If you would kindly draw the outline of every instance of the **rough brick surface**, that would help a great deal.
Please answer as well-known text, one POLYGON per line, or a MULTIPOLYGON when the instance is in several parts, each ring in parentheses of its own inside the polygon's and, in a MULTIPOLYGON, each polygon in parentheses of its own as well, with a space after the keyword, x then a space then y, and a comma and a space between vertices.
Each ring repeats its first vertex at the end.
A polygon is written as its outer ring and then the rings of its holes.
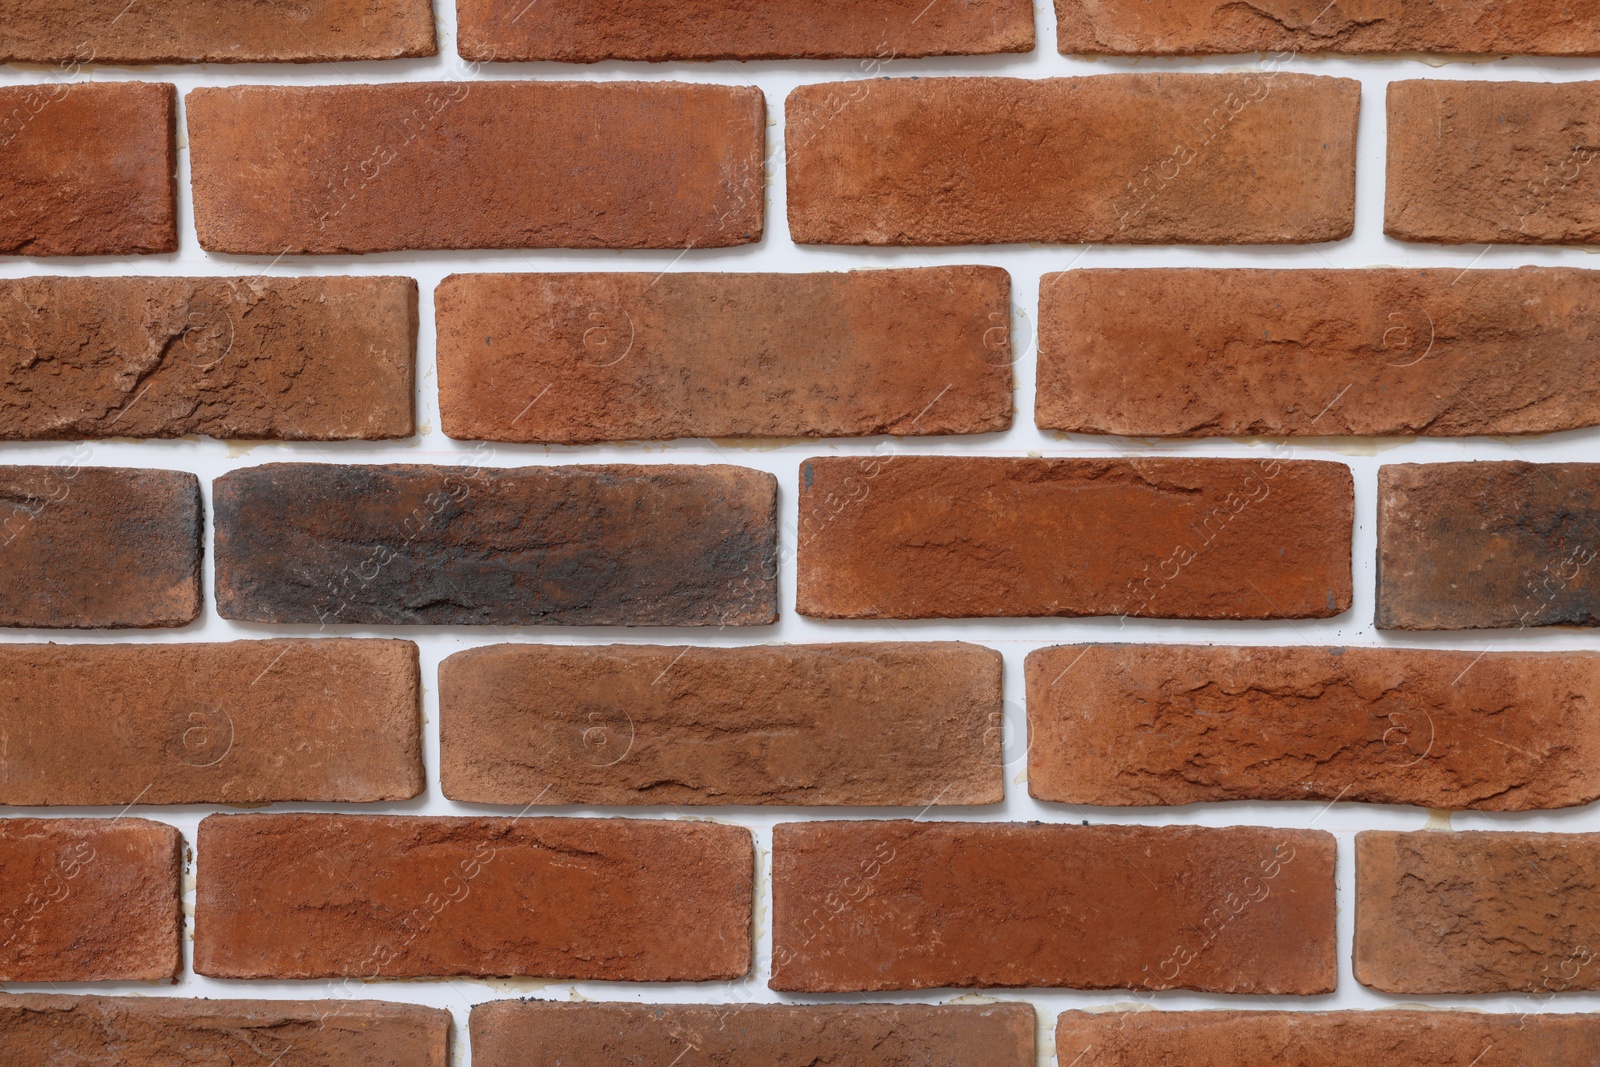
MULTIPOLYGON (((174 177, 176 162, 175 121, 176 90, 163 83, 76 81, 0 88, 0 253, 37 256, 118 255, 176 251, 177 245, 174 177)), ((4 4, 0 4, 0 25, 5 23, 4 4)))
POLYGON ((1083 1067, 1150 1067, 1155 1064, 1180 1064, 1186 1067, 1237 1067, 1268 1063, 1284 1067, 1430 1067, 1448 1064, 1516 1064, 1522 1067, 1550 1067, 1591 1062, 1600 1054, 1600 1021, 1591 1015, 1561 1015, 1543 1010, 1496 1015, 1467 1011, 1423 1011, 1386 1009, 1379 1011, 1313 1012, 1259 1011, 1147 1011, 1063 1012, 1055 1029, 1058 1062, 1083 1067))
POLYGON ((1041 286, 1040 347, 1036 418, 1040 427, 1070 432, 1140 436, 1350 435, 1451 436, 1553 432, 1600 424, 1600 389, 1586 355, 1600 346, 1600 271, 1541 268, 1514 270, 1256 270, 1159 268, 1074 270, 1045 276, 1041 286))
POLYGON ((448 1067, 449 1012, 440 1009, 342 998, 322 1001, 92 997, 29 994, 0 996, 0 1059, 13 1064, 71 1063, 72 1067, 174 1067, 214 1063, 248 1065, 291 1067, 448 1067))
POLYGON ((830 992, 954 987, 1183 988, 1227 993, 1308 994, 1332 992, 1336 979, 1334 838, 1323 832, 1258 828, 1145 827, 852 821, 778 824, 773 831, 773 989, 830 992))
POLYGON ((1600 868, 1600 835, 1508 831, 1416 832, 1366 831, 1356 835, 1354 974, 1360 983, 1389 993, 1416 994, 1532 992, 1541 995, 1600 988, 1600 952, 1593 947, 1600 906, 1594 872, 1600 868))
POLYGON ((905 1005, 661 1005, 500 1001, 476 1005, 470 1019, 474 1067, 526 1067, 529 1048, 563 1067, 664 1067, 679 1057, 704 1067, 799 1067, 806 1064, 869 1064, 878 1067, 1035 1067, 1035 1015, 1026 1004, 939 1006, 905 1005))
POLYGON ((773 476, 744 468, 715 465, 623 465, 508 468, 286 463, 264 465, 229 473, 214 483, 218 612, 225 618, 262 622, 398 624, 759 625, 776 621, 776 483, 773 476))
POLYGON ((251 278, 43 277, 0 281, 0 439, 22 440, 205 435, 217 438, 338 440, 408 437, 414 432, 413 391, 417 290, 414 279, 377 277, 251 278))
POLYGON ((1600 464, 1509 462, 1386 465, 1379 472, 1377 627, 1388 629, 1428 630, 1600 625, 1600 568, 1593 566, 1600 551, 1600 464))
POLYGON ((1010 283, 1002 268, 962 266, 820 274, 650 273, 455 275, 436 290, 443 431, 455 438, 560 443, 691 437, 771 437, 956 434, 1004 430, 1011 425, 1010 283))
POLYGON ((547 977, 580 980, 695 981, 740 978, 750 967, 754 852, 749 830, 710 823, 626 819, 462 818, 293 814, 208 816, 199 829, 194 968, 201 975, 231 978, 547 977))
POLYGON ((74 455, 52 466, 0 466, 0 626, 52 628, 108 628, 180 626, 194 620, 201 611, 201 544, 203 520, 198 481, 195 475, 176 471, 79 466, 74 455))
POLYGON ((409 249, 722 247, 760 240, 763 221, 765 102, 758 88, 640 82, 590 83, 476 81, 333 86, 200 88, 186 96, 197 233, 209 251, 256 254, 366 252, 409 249))
POLYGON ((900 78, 802 86, 788 97, 786 131, 789 224, 794 240, 804 243, 894 245, 1032 242, 1186 243, 1209 244, 1318 242, 1349 237, 1354 223, 1354 148, 1360 88, 1354 81, 1275 72, 1208 75, 1110 74, 1076 79, 900 78))
MULTIPOLYGON (((183 840, 176 828, 143 819, 4 819, 0 827, 0 982, 158 981, 177 978, 182 969, 180 889, 183 840)), ((8 1039, 0 1035, 0 1050, 8 1039)))
POLYGON ((1585 56, 1600 55, 1600 32, 1591 9, 1579 16, 1571 0, 1525 0, 1513 5, 1447 5, 1425 0, 1385 0, 1349 5, 1303 0, 1167 0, 1158 4, 1135 0, 1055 0, 1059 51, 1070 55, 1176 55, 1239 54, 1252 52, 1374 54, 1421 52, 1456 54, 1489 54, 1585 56))
POLYGON ((1358 801, 1452 809, 1511 811, 1583 805, 1600 798, 1600 735, 1590 694, 1600 692, 1600 654, 1479 653, 1417 649, 1112 645, 1043 648, 1027 656, 1028 791, 1038 799, 1082 805, 1171 805, 1237 800, 1358 801))
POLYGON ((114 645, 0 644, 0 732, 6 747, 0 769, 0 803, 11 805, 255 804, 279 801, 355 802, 408 799, 424 790, 417 648, 407 641, 287 638, 210 644, 114 645))
POLYGON ((429 56, 437 54, 432 9, 427 0, 318 0, 294 6, 240 3, 235 0, 143 0, 130 6, 125 0, 0 0, 0 62, 131 64, 214 62, 334 61, 429 56))
MULTIPOLYGON (((1600 82, 1548 83, 1431 80, 1391 82, 1388 93, 1388 138, 1385 233, 1400 240, 1439 243, 1586 244, 1600 241, 1600 206, 1595 165, 1600 156, 1600 82)), ((1520 17, 1519 9, 1506 8, 1508 17, 1520 17)))
POLYGON ((624 645, 590 647, 508 644, 460 652, 440 664, 441 776, 446 796, 467 802, 505 804, 733 804, 874 805, 993 804, 1004 800, 1002 658, 992 649, 959 643, 931 642, 731 648, 727 649, 624 645))
POLYGON ((907 618, 1132 615, 1161 618, 1322 618, 1348 610, 1351 600, 1352 476, 1344 465, 1314 461, 1170 459, 1016 459, 887 455, 803 460, 799 501, 798 608, 802 614, 832 618, 907 618))

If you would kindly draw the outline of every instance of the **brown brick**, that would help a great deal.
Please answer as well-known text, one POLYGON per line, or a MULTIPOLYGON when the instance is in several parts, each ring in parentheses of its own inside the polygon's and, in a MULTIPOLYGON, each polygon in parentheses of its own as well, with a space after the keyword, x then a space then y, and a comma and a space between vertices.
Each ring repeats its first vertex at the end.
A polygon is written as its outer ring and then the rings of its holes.
POLYGON ((1464 1011, 1386 1009, 1379 1011, 1305 1012, 1269 1011, 1070 1011, 1060 1014, 1056 1032, 1058 1062, 1083 1067, 1148 1067, 1155 1064, 1181 1064, 1185 1067, 1237 1067, 1248 1064, 1272 1064, 1278 1067, 1436 1067, 1443 1065, 1490 1067, 1555 1067, 1593 1062, 1600 1053, 1600 1021, 1591 1015, 1560 1015, 1542 1011, 1495 1015, 1464 1011))
POLYGON ((1003 801, 1001 654, 990 649, 951 641, 730 648, 617 645, 593 647, 505 644, 456 653, 440 665, 441 742, 440 771, 445 795, 453 799, 485 804, 872 805, 994 804, 1003 801))
POLYGON ((178 471, 79 466, 77 459, 93 453, 89 445, 81 445, 54 466, 0 466, 0 626, 51 628, 115 628, 180 626, 195 620, 201 609, 200 567, 203 518, 197 477, 178 471))
POLYGON ((210 816, 199 825, 194 968, 201 975, 231 978, 547 977, 582 980, 693 981, 741 978, 750 967, 754 852, 749 830, 710 823, 625 819, 535 818, 466 818, 289 814, 210 816))
POLYGON ((659 625, 763 625, 776 621, 776 481, 768 474, 734 466, 665 464, 502 468, 282 463, 237 470, 214 482, 218 611, 224 618, 273 623, 659 625))
POLYGON ((606 60, 822 59, 864 57, 883 62, 860 65, 866 75, 896 59, 925 56, 1030 52, 1034 47, 1033 10, 1029 0, 967 0, 960 4, 928 4, 928 0, 877 0, 869 4, 819 0, 789 0, 779 5, 754 5, 738 0, 550 0, 531 6, 517 0, 462 0, 458 7, 461 55, 472 60, 554 61, 588 63, 606 60))
MULTIPOLYGON (((180 887, 183 864, 181 834, 171 826, 141 819, 0 819, 0 898, 6 909, 0 919, 0 982, 175 981, 182 969, 180 887)), ((0 1048, 4 1047, 6 1026, 0 1025, 0 1048)))
POLYGON ((10 0, 4 6, 6 26, 0 37, 0 62, 112 64, 283 62, 335 61, 430 56, 437 54, 432 9, 425 0, 320 0, 291 8, 272 4, 243 4, 230 0, 144 0, 132 5, 120 0, 10 0))
POLYGON ((474 1006, 470 1023, 474 1067, 528 1067, 528 1049, 563 1067, 611 1067, 652 1064, 664 1067, 682 1057, 689 1063, 731 1067, 739 1065, 869 1064, 880 1067, 1035 1067, 1035 1015, 1029 1004, 953 1005, 781 1005, 761 1004, 667 1005, 498 1001, 474 1006))
POLYGON ((1311 461, 1192 459, 1027 459, 894 455, 816 458, 802 462, 799 506, 798 611, 825 618, 909 618, 1137 615, 1159 618, 1322 618, 1346 611, 1351 603, 1352 476, 1342 464, 1311 461))
POLYGON ((1009 339, 1010 281, 1001 268, 961 266, 817 274, 655 273, 454 275, 436 290, 442 428, 453 438, 567 444, 689 437, 822 437, 982 433, 1010 428, 1013 405, 1009 339))
POLYGON ((175 119, 176 91, 171 84, 132 82, 57 82, 0 89, 0 218, 0 253, 39 256, 127 255, 177 250, 174 176, 176 164, 175 119))
POLYGON ((790 822, 773 828, 773 989, 803 992, 900 990, 936 987, 1062 987, 1082 989, 1188 989, 1224 993, 1311 994, 1332 992, 1336 978, 1334 838, 1324 832, 1244 827, 1220 828, 906 822, 790 822))
POLYGON ((74 1067, 175 1067, 180 1064, 218 1063, 254 1067, 448 1067, 449 1012, 435 1008, 360 1000, 207 1000, 135 997, 87 997, 29 994, 0 996, 0 1059, 13 1064, 70 1064, 74 1067))
POLYGON ((1192 243, 1203 244, 1321 242, 1349 237, 1354 225, 1354 146, 1360 90, 1356 81, 1272 72, 1207 75, 1114 74, 1071 79, 905 78, 807 85, 788 97, 786 131, 789 224, 794 240, 805 244, 940 245, 1024 242, 1192 243))
POLYGON ((1600 834, 1533 833, 1516 831, 1418 832, 1367 831, 1356 835, 1356 880, 1354 972, 1359 983, 1385 992, 1415 994, 1532 992, 1541 995, 1600 988, 1600 952, 1594 948, 1600 904, 1594 873, 1600 866, 1600 834))
POLYGON ((1040 347, 1036 417, 1040 427, 1078 433, 1173 437, 1317 435, 1458 436, 1555 432, 1600 424, 1600 389, 1585 354, 1600 346, 1600 272, 1541 267, 1512 270, 1256 270, 1159 268, 1078 270, 1046 275, 1041 286, 1040 347))
POLYGON ((1426 649, 1121 645, 1066 646, 1037 650, 1027 657, 1028 791, 1038 799, 1084 805, 1169 805, 1242 800, 1315 800, 1418 805, 1436 809, 1514 811, 1584 805, 1600 798, 1600 740, 1586 694, 1600 691, 1600 653, 1477 653, 1426 649))
POLYGON ((1380 0, 1354 5, 1268 0, 1243 5, 1234 0, 1171 0, 1157 5, 1140 0, 1055 0, 1059 50, 1066 55, 1226 55, 1274 51, 1290 54, 1265 60, 1281 62, 1299 53, 1385 54, 1412 53, 1600 56, 1600 41, 1592 11, 1576 16, 1572 0, 1524 0, 1514 5, 1461 6, 1440 4, 1431 0, 1380 0))
POLYGON ((256 804, 280 801, 361 802, 415 798, 423 789, 417 648, 408 641, 286 638, 213 644, 111 645, 0 644, 0 735, 6 738, 5 761, 0 774, 0 805, 256 804))
MULTIPOLYGON (((1600 154, 1600 81, 1568 83, 1482 82, 1430 79, 1391 82, 1388 92, 1388 140, 1385 233, 1400 240, 1438 243, 1553 244, 1590 244, 1600 240, 1600 203, 1593 167, 1600 154)), ((1520 10, 1507 8, 1509 15, 1520 18, 1520 10)))
POLYGON ((1537 464, 1517 461, 1386 465, 1379 470, 1377 626, 1384 629, 1429 630, 1600 625, 1600 569, 1593 566, 1600 549, 1600 464, 1568 463, 1537 464))
POLYGON ((186 96, 197 233, 207 251, 252 254, 368 252, 423 249, 720 247, 759 241, 763 231, 765 106, 759 88, 626 82, 457 82, 370 85, 200 88, 186 96))
POLYGON ((414 279, 393 277, 245 278, 44 277, 0 281, 0 439, 21 440, 206 435, 217 438, 340 440, 408 437, 414 432, 413 389, 417 292, 414 279))

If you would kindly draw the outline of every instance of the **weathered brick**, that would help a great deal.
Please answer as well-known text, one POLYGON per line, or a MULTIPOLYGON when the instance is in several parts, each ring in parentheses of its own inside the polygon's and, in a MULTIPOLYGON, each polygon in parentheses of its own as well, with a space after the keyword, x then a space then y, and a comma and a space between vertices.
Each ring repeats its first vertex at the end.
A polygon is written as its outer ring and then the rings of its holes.
POLYGON ((1027 657, 1028 785, 1036 799, 1085 805, 1169 805, 1242 800, 1315 800, 1417 805, 1437 809, 1514 811, 1584 805, 1600 798, 1600 743, 1587 694, 1600 691, 1600 653, 1480 653, 1423 649, 1110 645, 1041 648, 1027 657))
POLYGON ((1418 832, 1367 831, 1356 835, 1354 974, 1361 984, 1390 993, 1415 994, 1532 992, 1541 995, 1600 988, 1600 952, 1593 948, 1600 904, 1594 873, 1600 866, 1600 834, 1533 833, 1516 831, 1418 832))
POLYGON ((1204 244, 1321 242, 1349 237, 1354 225, 1354 146, 1360 90, 1355 80, 1271 73, 1199 75, 1116 74, 1076 78, 900 78, 802 86, 788 96, 786 130, 789 224, 794 240, 805 244, 938 245, 1026 242, 1189 243, 1204 244))
POLYGON ((1511 270, 1259 270, 1159 268, 1078 270, 1046 275, 1042 283, 1036 419, 1040 427, 1070 432, 1138 436, 1356 435, 1433 436, 1546 433, 1600 424, 1600 389, 1585 354, 1600 346, 1600 271, 1542 268, 1511 270))
POLYGON ((1194 459, 1027 459, 892 455, 818 458, 802 462, 799 509, 797 610, 806 615, 833 618, 919 618, 1119 615, 1211 619, 1328 617, 1347 610, 1351 602, 1352 476, 1342 464, 1313 461, 1194 459))
MULTIPOLYGON (((1440 243, 1549 244, 1590 244, 1600 240, 1600 198, 1591 167, 1600 155, 1600 81, 1549 83, 1432 80, 1391 82, 1388 91, 1388 140, 1384 233, 1399 240, 1440 243)), ((1509 16, 1520 18, 1519 9, 1506 8, 1509 16)))
POLYGON ((431 56, 437 54, 432 6, 424 0, 319 0, 292 8, 270 4, 242 4, 228 0, 98 0, 9 0, 1 6, 0 62, 130 64, 217 62, 314 62, 431 56))
POLYGON ((436 291, 440 400, 444 432, 455 438, 572 444, 635 439, 964 434, 1009 429, 1013 407, 1009 341, 1010 281, 1001 268, 961 266, 819 274, 701 273, 505 274, 451 276, 436 291))
POLYGON ((754 852, 749 830, 711 823, 624 819, 264 815, 209 816, 199 826, 194 968, 201 975, 232 978, 546 977, 583 980, 692 981, 738 978, 750 968, 754 852))
POLYGON ((7 739, 0 771, 0 805, 255 804, 282 801, 363 802, 417 797, 423 787, 417 646, 395 640, 287 639, 239 641, 218 644, 0 645, 0 735, 7 739))
POLYGON ((116 628, 181 626, 194 620, 201 611, 201 544, 203 517, 196 475, 178 471, 79 466, 77 461, 86 444, 53 466, 0 465, 0 626, 51 628, 116 628))
POLYGON ((616 1067, 620 1065, 671 1064, 687 1056, 686 1062, 724 1067, 736 1065, 869 1064, 878 1067, 1035 1067, 1035 1015, 1030 1004, 950 1005, 817 1005, 725 1004, 705 1005, 497 1001, 474 1006, 470 1024, 474 1067, 526 1067, 529 1048, 562 1067, 616 1067))
POLYGON ((328 86, 200 88, 186 96, 196 230, 207 251, 251 254, 370 252, 412 249, 725 247, 760 240, 763 220, 765 105, 757 88, 670 83, 472 82, 328 86))
POLYGON ((236 470, 213 483, 218 612, 225 618, 274 623, 661 625, 762 625, 776 621, 776 482, 770 474, 722 465, 624 465, 503 468, 283 463, 236 470))
MULTIPOLYGON (((529 60, 590 63, 605 60, 822 59, 860 57, 881 61, 923 56, 1031 52, 1035 44, 1033 13, 1030 0, 968 0, 960 4, 928 4, 927 0, 880 0, 867 4, 820 0, 788 0, 780 5, 754 5, 738 0, 550 0, 530 6, 516 0, 463 0, 458 6, 461 55, 472 60, 529 60)), ((862 65, 863 72, 875 72, 878 64, 862 65)))
POLYGON ((773 989, 806 992, 868 991, 938 987, 1033 987, 1173 989, 1262 994, 1331 993, 1336 979, 1334 838, 1326 832, 1278 829, 906 822, 790 822, 773 828, 773 989))
POLYGON ((1385 465, 1379 470, 1377 626, 1384 629, 1429 630, 1600 625, 1600 570, 1592 566, 1600 550, 1600 464, 1510 461, 1385 465))
POLYGON ((1257 0, 1245 6, 1234 0, 1167 0, 1159 5, 1138 0, 1055 0, 1059 50, 1066 55, 1181 55, 1236 54, 1274 51, 1293 54, 1339 53, 1348 54, 1436 53, 1589 56, 1600 54, 1600 37, 1592 13, 1575 16, 1572 0, 1524 0, 1514 5, 1446 5, 1427 0, 1378 0, 1355 5, 1296 0, 1257 0))
POLYGON ((441 1009, 364 1000, 206 1000, 170 998, 27 995, 0 995, 0 1059, 16 1064, 69 1064, 73 1067, 176 1067, 181 1064, 230 1064, 271 1067, 448 1067, 449 1012, 441 1009))
POLYGON ((509 644, 458 652, 440 664, 440 773, 445 794, 452 799, 489 804, 872 805, 994 804, 1004 800, 1002 657, 990 648, 950 642, 725 648, 618 645, 591 647, 509 644))
MULTIPOLYGON (((5 910, 0 919, 0 982, 174 981, 182 970, 180 887, 183 839, 175 828, 143 819, 18 819, 0 819, 0 898, 5 910)), ((0 1023, 0 1048, 5 1047, 7 1027, 0 1023)))
POLYGON ((164 83, 77 81, 0 88, 0 253, 39 256, 90 255, 125 255, 174 251, 178 248, 174 177, 176 165, 175 87, 164 83))
POLYGON ((206 435, 217 438, 338 440, 409 437, 415 430, 412 401, 418 287, 413 279, 392 277, 250 278, 42 277, 0 281, 0 439, 21 440, 206 435))

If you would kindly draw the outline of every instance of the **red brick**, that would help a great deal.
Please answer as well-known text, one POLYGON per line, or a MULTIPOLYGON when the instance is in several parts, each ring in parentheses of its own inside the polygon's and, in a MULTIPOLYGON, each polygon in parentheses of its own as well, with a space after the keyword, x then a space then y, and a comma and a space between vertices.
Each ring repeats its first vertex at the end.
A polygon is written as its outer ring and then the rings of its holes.
MULTIPOLYGON (((0 919, 0 982, 175 981, 182 969, 180 887, 183 864, 181 834, 169 825, 140 819, 0 819, 0 897, 5 909, 0 919)), ((0 1023, 0 1048, 4 1048, 6 1027, 0 1023)))
POLYGON ((1600 625, 1600 569, 1593 566, 1600 549, 1600 464, 1511 461, 1386 465, 1379 470, 1377 607, 1376 625, 1383 629, 1430 630, 1600 625))
POLYGON ((1191 989, 1209 992, 1300 995, 1332 992, 1336 981, 1334 838, 1318 831, 1241 827, 1223 828, 907 822, 790 822, 773 828, 773 989, 802 992, 845 992, 951 987, 1063 987, 1081 989, 1191 989))
POLYGON ((1600 424, 1600 388, 1585 355, 1600 344, 1600 272, 1554 268, 1507 270, 1244 270, 1159 268, 1078 270, 1046 275, 1041 286, 1040 347, 1036 417, 1040 427, 1078 433, 1173 437, 1320 435, 1459 436, 1555 432, 1600 424))
POLYGON ((71 1063, 72 1067, 175 1067, 180 1064, 218 1063, 272 1067, 448 1067, 449 1012, 441 1009, 363 1000, 203 1000, 170 998, 27 995, 0 995, 0 1059, 17 1064, 71 1063))
POLYGON ((786 131, 789 224, 794 240, 807 244, 940 245, 1027 242, 1189 243, 1202 244, 1322 242, 1349 237, 1354 223, 1354 147, 1360 91, 1357 81, 1273 72, 1207 75, 1115 74, 1077 78, 904 78, 807 85, 788 97, 786 131))
POLYGON ((243 4, 230 0, 138 0, 14 0, 6 5, 6 32, 0 39, 0 62, 112 64, 282 62, 335 61, 430 56, 437 54, 431 5, 423 0, 320 0, 291 8, 272 4, 243 4))
POLYGON ((177 250, 174 176, 176 165, 175 116, 176 92, 171 84, 132 82, 55 82, 0 88, 0 151, 6 163, 0 170, 0 253, 41 256, 127 255, 177 250))
POLYGON ((1422 649, 1123 645, 1056 646, 1027 656, 1028 790, 1037 799, 1083 805, 1167 805, 1246 800, 1315 800, 1418 805, 1436 809, 1514 811, 1584 805, 1600 798, 1600 740, 1586 694, 1600 691, 1600 653, 1481 653, 1422 649))
POLYGON ((604 83, 475 81, 332 86, 200 88, 186 96, 197 233, 207 251, 252 254, 368 252, 424 249, 721 247, 759 241, 763 231, 765 106, 761 91, 751 87, 623 82, 604 83))
POLYGON ((0 733, 6 743, 0 805, 256 804, 280 801, 364 802, 413 798, 424 790, 417 650, 409 641, 289 638, 212 644, 0 645, 0 733))
POLYGON ((1029 52, 1034 48, 1033 10, 1029 0, 965 0, 960 4, 928 4, 927 0, 876 0, 872 3, 841 3, 836 0, 788 0, 780 5, 754 5, 738 0, 548 0, 531 6, 517 0, 462 0, 458 6, 461 55, 472 60, 528 60, 590 63, 603 60, 824 59, 865 56, 882 62, 861 67, 868 74, 896 59, 922 56, 1029 52))
POLYGON ((181 626, 194 620, 201 611, 200 567, 203 518, 197 477, 178 471, 79 466, 77 459, 93 449, 84 444, 53 466, 0 466, 0 626, 50 628, 116 628, 181 626))
POLYGON ((1010 428, 1012 408, 1009 331, 1010 282, 1004 269, 985 267, 938 267, 820 274, 653 273, 452 275, 435 291, 443 430, 453 438, 570 444, 689 437, 819 437, 982 433, 1010 428))
POLYGON ((731 1065, 869 1064, 879 1067, 1035 1067, 1034 1010, 1027 1004, 935 1006, 911 1005, 667 1005, 499 1001, 475 1005, 470 1016, 474 1067, 528 1067, 528 1049, 563 1067, 613 1067, 677 1062, 731 1065))
POLYGON ((1416 994, 1532 992, 1541 995, 1600 988, 1600 952, 1594 948, 1600 901, 1593 871, 1600 867, 1600 834, 1563 834, 1510 831, 1420 832, 1366 831, 1356 835, 1354 973, 1359 983, 1389 993, 1416 994))
POLYGON ((409 437, 415 430, 412 401, 418 288, 411 278, 163 278, 41 277, 0 282, 0 439, 21 440, 206 435, 217 438, 338 440, 409 437))
POLYGON ((280 623, 654 625, 764 625, 776 621, 776 479, 747 468, 715 465, 612 465, 503 468, 285 463, 246 468, 223 476, 213 486, 218 612, 226 619, 280 623))
POLYGON ((302 978, 543 977, 583 980, 694 981, 738 979, 750 968, 754 853, 750 832, 742 828, 707 823, 628 819, 490 818, 265 814, 207 817, 199 827, 194 966, 196 973, 225 978, 302 978))
POLYGON ((799 504, 798 611, 825 618, 911 618, 1136 615, 1159 618, 1326 618, 1349 609, 1353 479, 1344 465, 1312 461, 1192 459, 1027 459, 892 455, 884 457, 824 457, 802 462, 799 504))
POLYGON ((1002 657, 990 648, 950 642, 726 648, 615 645, 594 647, 506 644, 457 653, 440 664, 440 770, 444 793, 452 799, 484 804, 871 805, 997 804, 1004 799, 1002 657))
MULTIPOLYGON (((1481 82, 1431 79, 1390 82, 1388 93, 1388 139, 1385 234, 1400 240, 1449 244, 1590 244, 1600 241, 1600 196, 1596 196, 1595 162, 1600 156, 1600 81, 1567 83, 1481 82)), ((1506 9, 1520 19, 1519 9, 1506 9)))

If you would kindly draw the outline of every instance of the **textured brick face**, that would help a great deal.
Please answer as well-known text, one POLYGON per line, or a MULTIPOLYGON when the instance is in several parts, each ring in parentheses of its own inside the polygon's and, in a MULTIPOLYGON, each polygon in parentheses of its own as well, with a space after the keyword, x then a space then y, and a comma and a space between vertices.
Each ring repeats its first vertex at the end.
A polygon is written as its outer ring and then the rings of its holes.
POLYGON ((550 977, 580 980, 691 981, 737 978, 749 970, 754 856, 750 833, 741 827, 657 820, 306 815, 210 816, 200 824, 194 968, 201 975, 230 978, 550 977))
POLYGON ((997 78, 905 78, 802 86, 788 97, 786 131, 789 226, 801 243, 895 245, 1030 242, 1190 243, 1209 244, 1311 242, 1349 237, 1354 219, 1354 145, 1360 89, 1356 81, 1272 72, 1236 75, 1115 75, 1033 80, 997 78))
POLYGON ((690 437, 763 437, 961 434, 1004 430, 1011 425, 1010 286, 1006 271, 979 266, 820 274, 540 274, 451 276, 436 291, 442 426, 452 438, 567 443, 690 437))
POLYGON ((506 804, 722 804, 911 805, 999 803, 1003 798, 1001 656, 980 646, 929 642, 708 649, 618 645, 601 647, 504 645, 458 653, 440 665, 441 777, 446 795, 467 802, 506 804))
POLYGON ((1334 990, 1334 838, 1322 832, 1257 828, 1173 828, 852 821, 778 824, 773 833, 773 987, 785 991, 826 992, 984 986, 1159 990, 1177 988, 1229 993, 1315 994, 1334 990))
POLYGON ((338 86, 201 88, 186 96, 196 226, 202 246, 210 251, 265 254, 391 251, 400 249, 721 247, 759 240, 762 234, 764 101, 759 89, 670 83, 473 82, 338 86))
POLYGON ((1041 286, 1040 347, 1036 415, 1039 426, 1068 432, 1173 437, 1272 435, 1457 436, 1557 432, 1600 423, 1600 390, 1588 356, 1600 343, 1600 272, 1551 268, 1511 270, 1240 270, 1236 269, 1081 269, 1045 276, 1041 286))

